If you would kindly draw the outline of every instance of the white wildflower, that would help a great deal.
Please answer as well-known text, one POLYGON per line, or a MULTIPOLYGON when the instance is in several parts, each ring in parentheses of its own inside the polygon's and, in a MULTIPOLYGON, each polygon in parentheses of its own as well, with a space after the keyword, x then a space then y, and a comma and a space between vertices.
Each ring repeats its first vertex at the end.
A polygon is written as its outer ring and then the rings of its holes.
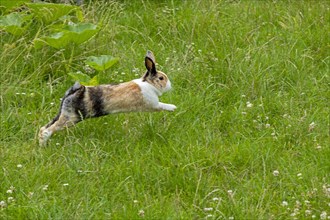
POLYGON ((64 183, 63 186, 69 186, 69 184, 68 183, 64 183))
POLYGON ((305 215, 311 215, 312 211, 310 210, 305 210, 305 215))
POLYGON ((33 197, 34 193, 35 192, 29 192, 28 194, 28 198, 32 199, 31 198, 33 197))
POLYGON ((206 207, 208 208, 204 208, 204 211, 212 211, 214 209, 211 207, 206 207))
POLYGON ((274 176, 278 176, 279 175, 279 171, 278 170, 274 170, 273 173, 274 176))
POLYGON ((326 211, 322 211, 322 213, 320 215, 320 219, 324 220, 325 219, 327 218, 327 214, 326 211))
POLYGON ((5 201, 0 201, 0 208, 5 208, 7 205, 5 201))
POLYGON ((248 101, 247 103, 246 101, 246 107, 248 108, 252 108, 253 106, 253 104, 248 101))
POLYGON ((313 122, 309 124, 309 131, 315 130, 314 129, 316 126, 315 122, 313 122))
POLYGON ((22 168, 24 166, 21 164, 17 164, 17 168, 22 168))
POLYGON ((44 185, 42 189, 42 190, 47 191, 48 189, 48 185, 44 185))
POLYGON ((282 201, 282 206, 288 206, 288 202, 286 201, 282 201))
POLYGON ((269 126, 271 125, 267 123, 265 126, 267 128, 271 127, 269 126))
POLYGON ((15 201, 14 197, 8 197, 7 199, 8 203, 14 202, 15 201))
POLYGON ((144 210, 139 210, 138 215, 142 217, 146 216, 145 215, 145 214, 144 210))

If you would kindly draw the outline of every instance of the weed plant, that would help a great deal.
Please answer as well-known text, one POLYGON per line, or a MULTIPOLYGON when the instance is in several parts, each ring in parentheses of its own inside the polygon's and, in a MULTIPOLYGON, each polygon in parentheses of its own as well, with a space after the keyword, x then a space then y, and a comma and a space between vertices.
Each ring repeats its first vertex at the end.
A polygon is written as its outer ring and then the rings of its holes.
POLYGON ((103 26, 95 37, 81 45, 58 49, 45 46, 41 49, 35 49, 32 44, 35 35, 14 36, 2 31, 0 51, 0 109, 1 113, 0 154, 0 219, 231 219, 330 219, 330 203, 329 56, 330 5, 328 1, 215 1, 208 0, 180 1, 95 1, 82 7, 86 21, 103 26), (85 121, 70 129, 57 133, 46 148, 38 147, 37 136, 39 128, 52 119, 58 111, 60 99, 73 82, 67 73, 71 71, 86 71, 85 57, 110 54, 121 59, 118 64, 101 74, 100 83, 122 82, 137 78, 145 72, 143 60, 147 49, 154 51, 160 70, 169 74, 174 90, 160 98, 179 107, 175 112, 118 114, 85 121))

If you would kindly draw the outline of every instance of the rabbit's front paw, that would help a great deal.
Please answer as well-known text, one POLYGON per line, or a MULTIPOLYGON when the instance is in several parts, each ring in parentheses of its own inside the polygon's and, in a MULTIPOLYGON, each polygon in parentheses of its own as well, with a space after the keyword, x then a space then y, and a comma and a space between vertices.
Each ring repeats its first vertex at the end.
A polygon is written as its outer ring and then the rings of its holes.
POLYGON ((174 111, 177 107, 175 105, 171 104, 159 103, 159 105, 162 111, 163 110, 170 111, 174 111))

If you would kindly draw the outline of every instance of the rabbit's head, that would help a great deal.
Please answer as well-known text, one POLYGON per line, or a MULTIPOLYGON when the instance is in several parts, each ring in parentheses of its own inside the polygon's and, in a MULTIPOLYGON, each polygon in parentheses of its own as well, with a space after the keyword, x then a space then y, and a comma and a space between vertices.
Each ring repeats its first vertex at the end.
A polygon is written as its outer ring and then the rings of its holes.
POLYGON ((145 65, 147 69, 147 71, 142 78, 142 81, 147 82, 155 87, 159 92, 163 93, 171 89, 171 83, 166 74, 160 71, 157 71, 156 68, 156 63, 155 58, 152 52, 151 51, 147 51, 147 54, 145 58, 145 65))

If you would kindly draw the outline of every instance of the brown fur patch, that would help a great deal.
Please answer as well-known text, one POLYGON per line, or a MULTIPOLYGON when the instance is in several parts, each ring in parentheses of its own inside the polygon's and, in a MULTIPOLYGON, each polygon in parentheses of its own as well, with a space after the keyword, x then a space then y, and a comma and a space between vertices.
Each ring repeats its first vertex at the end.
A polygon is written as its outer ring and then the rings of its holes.
POLYGON ((103 98, 104 104, 103 102, 104 111, 108 113, 108 114, 112 113, 123 112, 129 112, 142 110, 144 106, 143 98, 142 96, 140 87, 135 83, 131 81, 131 82, 122 83, 117 85, 103 85, 102 88, 103 94, 103 98))

